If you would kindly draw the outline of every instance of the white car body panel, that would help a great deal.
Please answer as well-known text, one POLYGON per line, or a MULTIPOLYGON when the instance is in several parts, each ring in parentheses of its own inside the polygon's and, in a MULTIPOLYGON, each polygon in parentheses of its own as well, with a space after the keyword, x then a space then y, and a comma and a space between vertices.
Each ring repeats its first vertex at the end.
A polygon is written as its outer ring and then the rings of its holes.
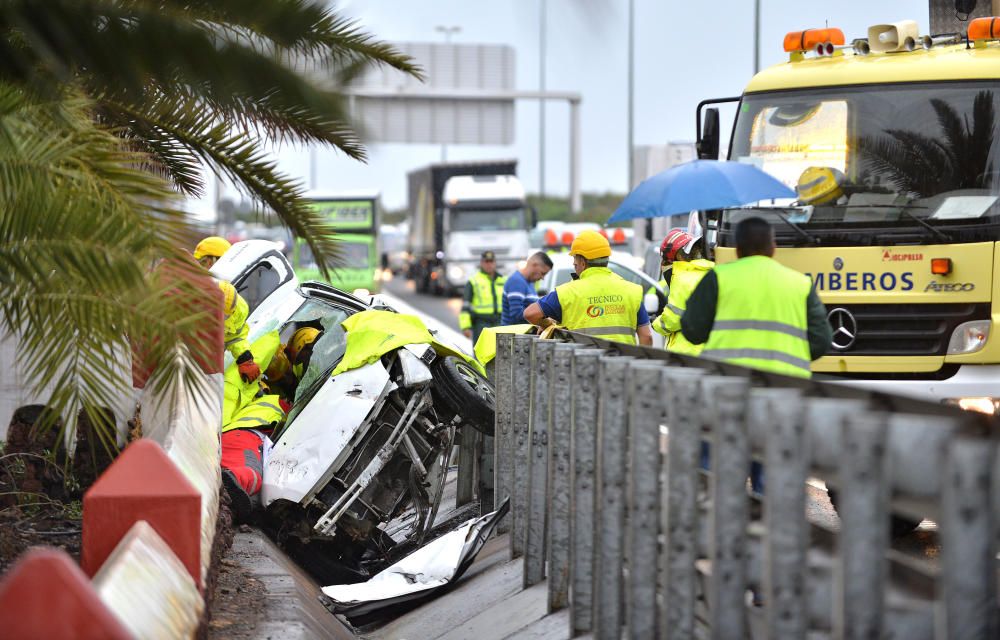
POLYGON ((310 497, 317 485, 330 472, 335 472, 340 455, 355 436, 390 383, 388 373, 381 362, 377 362, 346 372, 328 380, 295 418, 271 449, 265 466, 262 499, 265 507, 278 499, 300 502, 310 497))
POLYGON ((402 370, 403 386, 407 388, 426 385, 432 381, 433 376, 428 366, 421 360, 421 356, 425 351, 431 347, 428 345, 406 345, 397 351, 402 370), (413 346, 425 348, 422 350, 412 350, 408 348, 413 346))

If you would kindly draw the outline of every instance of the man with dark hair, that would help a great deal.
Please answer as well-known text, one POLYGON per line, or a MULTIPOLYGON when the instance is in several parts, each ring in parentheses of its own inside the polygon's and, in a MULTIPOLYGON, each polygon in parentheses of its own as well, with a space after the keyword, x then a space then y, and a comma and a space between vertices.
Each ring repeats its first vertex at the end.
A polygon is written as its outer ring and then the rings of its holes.
POLYGON ((535 284, 547 275, 553 266, 552 260, 546 253, 539 251, 528 258, 523 267, 509 276, 504 284, 502 306, 501 325, 525 324, 523 312, 526 307, 538 300, 535 284))
POLYGON ((764 219, 757 217, 751 217, 737 224, 734 230, 734 238, 738 254, 746 256, 759 255, 773 256, 775 245, 772 227, 764 219))
POLYGON ((719 266, 704 276, 688 300, 681 322, 683 336, 693 344, 705 344, 701 356, 763 370, 799 377, 811 377, 810 362, 825 354, 833 337, 825 309, 808 276, 782 265, 773 259, 775 244, 773 232, 768 222, 758 217, 750 217, 737 224, 734 233, 738 260, 719 266))

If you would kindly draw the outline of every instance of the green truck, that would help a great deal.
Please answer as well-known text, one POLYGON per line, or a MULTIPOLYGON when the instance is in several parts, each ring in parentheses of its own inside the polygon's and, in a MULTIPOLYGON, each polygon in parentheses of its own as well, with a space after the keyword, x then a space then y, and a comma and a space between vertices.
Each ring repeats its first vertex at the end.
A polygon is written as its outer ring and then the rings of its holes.
POLYGON ((308 194, 307 199, 312 207, 325 215, 335 234, 340 248, 340 260, 327 279, 322 278, 309 246, 300 239, 296 241, 292 256, 292 264, 300 281, 315 280, 324 281, 348 293, 362 288, 374 293, 379 290, 381 282, 381 270, 378 230, 379 206, 379 193, 308 194))

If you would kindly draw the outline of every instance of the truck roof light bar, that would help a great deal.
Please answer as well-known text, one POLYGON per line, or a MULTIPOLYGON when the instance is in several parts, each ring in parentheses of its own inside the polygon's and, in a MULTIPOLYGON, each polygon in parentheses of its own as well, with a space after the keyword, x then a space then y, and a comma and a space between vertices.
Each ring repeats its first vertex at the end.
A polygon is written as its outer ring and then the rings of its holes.
POLYGON ((842 30, 835 28, 826 28, 824 29, 810 29, 787 33, 784 39, 784 50, 790 54, 790 58, 792 62, 802 60, 806 52, 813 51, 818 57, 831 56, 840 52, 839 47, 844 46, 845 40, 842 30))
POLYGON ((987 17, 977 18, 969 23, 967 32, 969 40, 974 41, 977 47, 985 46, 986 42, 992 40, 1000 39, 1000 16, 987 17))

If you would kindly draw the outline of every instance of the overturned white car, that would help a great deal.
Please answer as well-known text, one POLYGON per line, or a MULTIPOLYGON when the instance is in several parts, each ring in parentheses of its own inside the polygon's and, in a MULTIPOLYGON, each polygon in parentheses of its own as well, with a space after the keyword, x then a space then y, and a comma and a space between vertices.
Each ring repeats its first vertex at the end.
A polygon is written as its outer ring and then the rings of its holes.
POLYGON ((235 244, 212 269, 213 275, 231 281, 250 306, 250 341, 277 330, 283 343, 304 326, 320 330, 306 368, 301 371, 285 424, 272 435, 273 446, 265 453, 262 498, 267 525, 280 543, 293 546, 310 543, 313 557, 321 547, 330 562, 362 579, 385 566, 389 549, 403 541, 420 541, 429 532, 438 506, 456 433, 471 427, 492 435, 494 420, 494 393, 480 365, 455 347, 444 343, 416 317, 397 313, 378 296, 359 298, 318 282, 298 283, 291 267, 274 243, 253 240, 235 244), (385 529, 390 521, 396 521, 392 536, 385 529))

